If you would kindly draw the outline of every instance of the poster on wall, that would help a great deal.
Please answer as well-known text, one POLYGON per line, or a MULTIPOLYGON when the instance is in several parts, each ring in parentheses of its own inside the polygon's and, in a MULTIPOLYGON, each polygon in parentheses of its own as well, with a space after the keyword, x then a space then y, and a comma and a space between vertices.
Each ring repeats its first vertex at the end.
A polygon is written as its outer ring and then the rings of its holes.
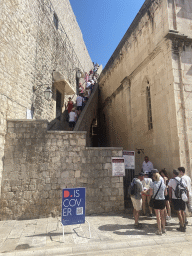
POLYGON ((123 156, 125 160, 125 169, 135 169, 135 152, 133 151, 128 151, 124 150, 123 152, 123 156))
POLYGON ((75 188, 71 189, 63 189, 62 192, 62 210, 61 221, 63 225, 69 225, 80 224, 85 223, 85 201, 86 189, 84 188, 75 188))
POLYGON ((125 176, 125 161, 123 157, 112 157, 112 176, 125 176))

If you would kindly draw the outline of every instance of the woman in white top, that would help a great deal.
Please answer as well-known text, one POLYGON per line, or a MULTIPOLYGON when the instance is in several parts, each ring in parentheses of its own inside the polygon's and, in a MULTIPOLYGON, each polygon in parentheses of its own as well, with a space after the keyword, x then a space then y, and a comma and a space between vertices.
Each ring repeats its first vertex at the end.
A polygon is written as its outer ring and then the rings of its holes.
POLYGON ((141 194, 142 196, 142 204, 143 214, 145 217, 146 213, 146 200, 149 207, 149 217, 150 217, 154 216, 152 214, 152 209, 149 205, 150 199, 151 197, 149 193, 150 184, 152 183, 152 179, 147 177, 147 175, 145 175, 144 179, 141 181, 143 186, 143 190, 141 194))
POLYGON ((166 232, 165 227, 165 206, 166 202, 165 199, 165 195, 167 195, 166 185, 164 183, 160 178, 160 174, 158 173, 153 173, 153 179, 155 181, 151 183, 150 188, 150 195, 155 199, 154 204, 154 209, 157 219, 157 221, 158 229, 156 233, 157 235, 161 235, 166 232))
POLYGON ((71 112, 69 114, 69 126, 71 131, 72 131, 75 125, 77 118, 77 114, 75 112, 75 108, 73 108, 71 112))

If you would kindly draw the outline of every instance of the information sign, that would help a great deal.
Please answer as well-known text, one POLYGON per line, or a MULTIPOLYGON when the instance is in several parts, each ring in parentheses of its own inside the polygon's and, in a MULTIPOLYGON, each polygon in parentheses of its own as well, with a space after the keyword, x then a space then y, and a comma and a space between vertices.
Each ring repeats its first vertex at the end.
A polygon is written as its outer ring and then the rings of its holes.
POLYGON ((71 189, 63 189, 62 192, 62 212, 61 221, 63 225, 69 225, 80 224, 85 223, 85 194, 86 189, 84 188, 75 188, 71 189))
POLYGON ((125 169, 135 169, 135 152, 133 151, 123 151, 123 156, 125 160, 125 169))
POLYGON ((112 176, 125 176, 125 165, 124 161, 125 161, 123 157, 112 157, 112 176))

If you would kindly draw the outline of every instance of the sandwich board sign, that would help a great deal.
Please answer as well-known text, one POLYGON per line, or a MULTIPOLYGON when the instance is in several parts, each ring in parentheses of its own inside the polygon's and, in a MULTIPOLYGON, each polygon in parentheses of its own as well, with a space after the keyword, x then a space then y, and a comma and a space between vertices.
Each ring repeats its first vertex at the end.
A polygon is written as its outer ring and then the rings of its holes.
POLYGON ((84 188, 73 188, 71 189, 63 189, 62 192, 62 210, 61 221, 63 225, 63 226, 70 225, 80 224, 85 223, 85 197, 86 189, 84 188))

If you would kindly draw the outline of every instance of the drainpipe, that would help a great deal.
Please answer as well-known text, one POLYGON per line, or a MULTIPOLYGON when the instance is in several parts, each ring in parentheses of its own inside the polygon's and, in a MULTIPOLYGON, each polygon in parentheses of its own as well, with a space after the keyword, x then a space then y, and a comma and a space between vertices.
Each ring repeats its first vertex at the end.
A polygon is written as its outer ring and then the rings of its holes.
POLYGON ((176 11, 176 7, 175 0, 171 0, 173 1, 172 4, 173 19, 173 26, 174 30, 177 30, 177 20, 176 11))
MULTIPOLYGON (((186 165, 187 172, 191 177, 190 172, 190 159, 189 148, 189 144, 187 130, 186 113, 185 103, 184 92, 184 87, 182 71, 182 67, 181 62, 182 64, 181 57, 181 53, 183 48, 183 44, 184 44, 183 42, 181 47, 178 47, 178 62, 179 76, 180 84, 179 82, 180 95, 181 103, 181 107, 180 111, 182 111, 182 117, 184 141, 185 153, 186 165)), ((180 159, 181 161, 181 156, 180 159)))

